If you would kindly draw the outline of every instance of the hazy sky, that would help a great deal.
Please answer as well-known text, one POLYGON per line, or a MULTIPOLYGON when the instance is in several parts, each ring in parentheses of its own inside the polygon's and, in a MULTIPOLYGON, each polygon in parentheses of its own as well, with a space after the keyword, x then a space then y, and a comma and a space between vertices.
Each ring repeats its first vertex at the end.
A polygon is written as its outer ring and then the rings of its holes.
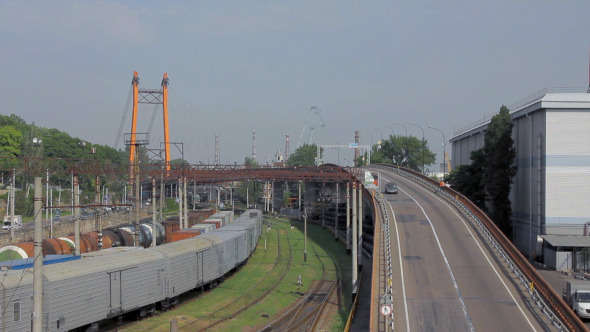
MULTIPOLYGON (((315 126, 314 144, 353 143, 354 130, 359 130, 365 145, 381 138, 377 126, 387 138, 393 129, 397 135, 406 133, 396 122, 406 126, 409 135, 422 136, 421 130, 409 124, 413 122, 423 127, 431 149, 442 159, 442 135, 427 126, 440 128, 448 141, 455 130, 498 111, 503 104, 510 105, 546 87, 587 87, 590 37, 590 1, 405 1, 309 1, 0 1, 0 114, 15 114, 40 126, 58 129, 94 143, 114 146, 125 109, 134 70, 140 74, 140 88, 159 89, 164 72, 169 76, 170 141, 184 142, 184 156, 190 163, 214 162, 214 134, 218 134, 222 164, 242 163, 251 154, 252 130, 256 130, 257 159, 262 163, 272 160, 277 150, 285 151, 285 134, 290 132, 292 152, 297 144, 312 106, 320 108, 326 127, 315 126)), ((147 131, 154 107, 141 105, 138 132, 147 131)), ((159 111, 150 138, 154 148, 163 140, 162 115, 159 111)), ((352 150, 340 150, 340 164, 352 162, 352 150)), ((123 133, 131 132, 131 110, 128 111, 123 133)), ((330 151, 326 161, 337 162, 337 151, 330 151)), ((308 130, 304 131, 302 143, 308 140, 308 130)), ((175 150, 172 158, 181 157, 175 150)))

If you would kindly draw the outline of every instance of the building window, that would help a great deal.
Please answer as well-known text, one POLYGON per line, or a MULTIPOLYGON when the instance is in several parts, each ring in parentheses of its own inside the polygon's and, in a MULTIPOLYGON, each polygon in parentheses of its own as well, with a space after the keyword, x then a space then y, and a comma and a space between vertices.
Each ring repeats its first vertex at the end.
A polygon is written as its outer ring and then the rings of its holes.
POLYGON ((21 302, 19 301, 17 301, 13 303, 13 314, 14 322, 16 322, 20 321, 21 311, 21 302))

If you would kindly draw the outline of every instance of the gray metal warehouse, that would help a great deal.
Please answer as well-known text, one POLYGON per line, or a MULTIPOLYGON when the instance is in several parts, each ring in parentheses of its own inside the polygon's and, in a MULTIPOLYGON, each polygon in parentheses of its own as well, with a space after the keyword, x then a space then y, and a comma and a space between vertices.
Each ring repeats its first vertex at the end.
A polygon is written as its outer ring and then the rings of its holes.
MULTIPOLYGON (((569 256, 565 254, 543 256, 544 262, 547 266, 562 269, 587 269, 590 261, 587 250, 579 250, 579 236, 585 235, 585 225, 590 222, 590 94, 586 88, 548 88, 536 93, 509 107, 513 123, 512 137, 516 148, 516 165, 518 169, 510 193, 513 215, 513 242, 526 257, 537 257, 543 254, 543 248, 553 248, 546 239, 543 245, 543 235, 563 235, 567 237, 560 237, 561 251, 570 252, 569 256), (572 248, 578 248, 574 256, 572 248), (571 246, 566 245, 571 238, 571 246)), ((485 132, 490 121, 490 117, 455 132, 451 139, 453 167, 471 163, 470 152, 483 146, 485 132)))

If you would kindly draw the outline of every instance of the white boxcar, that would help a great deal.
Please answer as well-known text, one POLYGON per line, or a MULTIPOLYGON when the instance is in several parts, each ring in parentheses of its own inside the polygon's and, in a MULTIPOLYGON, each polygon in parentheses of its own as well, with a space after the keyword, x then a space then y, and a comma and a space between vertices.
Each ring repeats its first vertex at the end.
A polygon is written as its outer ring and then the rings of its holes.
POLYGON ((0 272, 0 277, 3 281, 0 284, 0 308, 2 315, 0 318, 0 331, 30 331, 31 327, 31 314, 33 310, 33 274, 31 268, 26 270, 10 270, 0 272))
POLYGON ((222 225, 223 226, 224 226, 232 222, 233 220, 233 215, 231 211, 220 211, 210 216, 208 219, 219 219, 223 220, 222 225))
POLYGON ((160 252, 149 250, 132 250, 118 254, 87 258, 80 260, 45 266, 44 291, 44 325, 47 324, 45 331, 63 331, 120 315, 124 313, 157 303, 165 298, 164 284, 165 258, 160 252))
POLYGON ((167 258, 166 269, 166 298, 171 299, 183 293, 212 281, 221 277, 221 260, 222 243, 214 241, 210 239, 201 239, 200 236, 177 241, 151 249, 162 253, 167 258))

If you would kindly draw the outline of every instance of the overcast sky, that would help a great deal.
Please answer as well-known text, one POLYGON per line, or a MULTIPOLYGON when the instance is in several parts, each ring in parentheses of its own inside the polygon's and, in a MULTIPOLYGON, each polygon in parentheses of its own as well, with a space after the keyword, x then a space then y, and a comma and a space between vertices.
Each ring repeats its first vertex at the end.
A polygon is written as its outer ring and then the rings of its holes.
MULTIPOLYGON (((319 108, 326 126, 315 125, 313 141, 318 144, 346 144, 354 141, 354 130, 360 130, 363 144, 379 141, 382 132, 386 138, 392 133, 405 135, 404 125, 410 134, 421 138, 422 132, 410 122, 422 126, 431 149, 442 158, 442 135, 428 125, 441 129, 448 142, 455 130, 497 112, 503 104, 508 106, 546 87, 588 87, 590 32, 590 1, 405 1, 307 1, 0 1, 0 114, 15 114, 40 126, 58 129, 93 143, 114 146, 125 111, 134 70, 140 74, 140 88, 159 89, 164 72, 169 76, 169 116, 171 141, 184 143, 184 158, 192 163, 214 163, 214 136, 218 133, 221 164, 241 163, 251 154, 252 131, 256 129, 256 150, 259 163, 271 162, 278 150, 285 151, 285 134, 291 135, 291 153, 296 147, 312 106, 319 108)), ((162 112, 157 114, 150 138, 153 148, 163 141, 162 112)), ((138 132, 147 132, 154 107, 141 105, 138 132)), ((339 151, 340 164, 352 163, 353 150, 339 151)), ((131 131, 131 110, 127 111, 123 134, 131 131)), ((337 162, 337 151, 328 152, 327 161, 337 162)), ((309 132, 306 128, 301 141, 307 143, 309 132)), ((125 148, 121 138, 118 148, 125 148)), ((173 159, 181 155, 174 151, 173 159)))

